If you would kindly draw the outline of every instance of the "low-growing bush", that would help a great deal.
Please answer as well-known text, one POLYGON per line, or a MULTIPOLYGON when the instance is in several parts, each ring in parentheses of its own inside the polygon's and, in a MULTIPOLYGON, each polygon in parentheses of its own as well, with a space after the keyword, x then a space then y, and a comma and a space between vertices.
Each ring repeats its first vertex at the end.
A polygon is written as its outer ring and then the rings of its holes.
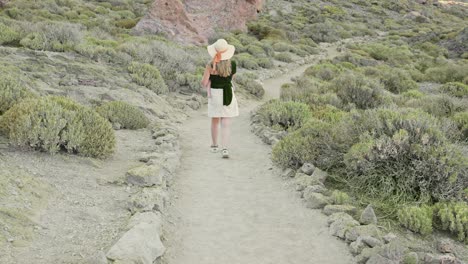
POLYGON ((406 71, 400 69, 394 68, 389 68, 385 67, 387 68, 382 68, 379 75, 382 83, 385 89, 396 94, 404 92, 408 90, 413 90, 418 88, 417 84, 406 71))
POLYGON ((275 54, 274 58, 277 60, 284 62, 293 62, 293 60, 290 53, 288 52, 283 52, 275 54))
POLYGON ((138 84, 144 86, 158 94, 163 94, 168 92, 168 88, 160 74, 159 70, 155 66, 148 64, 144 63, 132 62, 128 69, 131 74, 132 79, 138 84))
POLYGON ((0 79, 0 116, 4 113, 9 109, 16 103, 21 100, 25 98, 29 98, 34 96, 34 94, 24 87, 21 84, 18 79, 8 76, 3 76, 0 79))
POLYGON ((304 74, 307 75, 313 76, 320 79, 327 81, 329 81, 336 77, 340 70, 338 67, 333 64, 329 63, 322 63, 310 67, 305 70, 304 74))
POLYGON ((99 106, 96 110, 100 115, 108 120, 112 123, 117 123, 121 125, 121 128, 132 129, 138 129, 147 127, 149 123, 148 119, 140 109, 125 102, 119 101, 115 101, 113 102, 109 102, 99 106))
POLYGON ((332 85, 336 91, 339 98, 346 104, 353 104, 357 107, 361 109, 373 108, 376 107, 382 103, 382 89, 379 83, 366 77, 356 73, 347 72, 342 74, 338 77, 332 81, 332 85))
POLYGON ((66 51, 75 50, 73 49, 83 41, 83 33, 80 25, 68 23, 47 23, 39 23, 32 25, 27 31, 29 34, 19 42, 20 44, 25 47, 36 50, 66 51))
POLYGON ((423 97, 424 95, 423 93, 416 89, 410 89, 412 90, 408 90, 402 93, 401 92, 401 96, 412 99, 418 99, 423 97))
POLYGON ((0 45, 6 44, 10 44, 16 42, 18 42, 20 37, 20 34, 14 29, 1 23, 0 24, 0 45))
POLYGON ((440 87, 441 91, 450 95, 453 96, 461 98, 468 97, 468 85, 466 85, 460 82, 448 82, 450 83, 446 83, 440 87))
POLYGON ((264 104, 259 108, 258 113, 261 117, 262 123, 268 126, 272 126, 277 125, 281 126, 285 130, 294 130, 300 128, 304 123, 310 116, 310 112, 309 107, 305 104, 291 101, 287 102, 283 102, 278 100, 272 100, 269 102, 264 104))
POLYGON ((246 69, 258 69, 259 67, 258 63, 257 62, 253 56, 247 53, 236 54, 236 60, 239 66, 246 69))
POLYGON ((431 207, 425 205, 423 206, 415 206, 407 207, 399 209, 397 214, 398 220, 402 226, 406 227, 412 231, 425 235, 432 233, 433 228, 432 224, 433 212, 431 207))
POLYGON ((350 198, 348 194, 344 192, 338 190, 334 190, 331 195, 332 200, 333 204, 335 204, 339 205, 348 203, 350 200, 350 198))
POLYGON ((450 144, 446 138, 438 120, 434 117, 419 110, 401 109, 402 110, 378 109, 376 110, 368 110, 363 113, 354 113, 346 126, 347 137, 352 141, 357 140, 357 144, 354 144, 344 157, 346 168, 346 177, 352 185, 366 190, 366 195, 371 197, 385 199, 394 199, 398 201, 420 201, 427 202, 458 198, 468 182, 466 172, 468 168, 468 160, 457 146, 450 144))
POLYGON ((242 88, 248 91, 249 93, 254 95, 260 98, 264 95, 265 91, 263 87, 260 83, 256 81, 254 76, 251 74, 246 73, 248 74, 236 74, 236 76, 234 79, 235 83, 239 85, 242 88))
POLYGON ((434 205, 434 212, 436 223, 440 229, 449 231, 457 236, 458 240, 462 241, 468 244, 468 206, 466 202, 442 202, 434 205))
POLYGON ((455 113, 457 114, 453 115, 452 120, 455 122, 461 133, 461 139, 468 142, 468 112, 464 111, 466 112, 455 113))
POLYGON ((455 113, 464 109, 461 109, 462 106, 457 104, 455 100, 449 96, 445 95, 429 95, 413 100, 409 100, 406 104, 407 107, 419 108, 435 116, 440 117, 450 117, 455 113))
POLYGON ((115 136, 112 127, 109 122, 100 116, 94 111, 86 107, 80 105, 66 98, 60 97, 42 97, 35 99, 26 99, 16 104, 5 113, 0 120, 0 127, 3 133, 7 135, 12 143, 19 146, 27 147, 52 153, 55 153, 62 149, 72 153, 78 153, 82 155, 102 158, 107 157, 114 152, 115 144, 115 136))
POLYGON ((463 82, 464 78, 468 75, 468 64, 463 64, 447 63, 447 64, 439 66, 428 68, 425 73, 426 75, 426 79, 429 81, 437 82, 442 84, 450 82, 463 82))

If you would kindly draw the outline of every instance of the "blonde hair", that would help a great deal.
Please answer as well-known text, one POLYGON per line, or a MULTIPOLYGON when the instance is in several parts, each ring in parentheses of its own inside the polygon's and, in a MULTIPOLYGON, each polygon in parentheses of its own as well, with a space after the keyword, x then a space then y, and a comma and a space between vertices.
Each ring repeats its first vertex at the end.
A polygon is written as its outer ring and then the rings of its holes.
MULTIPOLYGON (((231 64, 231 60, 229 59, 225 60, 223 60, 216 64, 216 69, 212 69, 212 72, 214 72, 218 74, 219 76, 226 77, 230 76, 232 71, 231 64)), ((212 63, 210 63, 210 66, 213 67, 212 63)))

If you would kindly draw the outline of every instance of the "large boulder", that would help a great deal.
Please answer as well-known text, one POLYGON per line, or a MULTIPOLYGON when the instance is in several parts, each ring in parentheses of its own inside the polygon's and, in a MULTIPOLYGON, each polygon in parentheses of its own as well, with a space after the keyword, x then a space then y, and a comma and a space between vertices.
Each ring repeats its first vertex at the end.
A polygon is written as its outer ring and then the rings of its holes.
POLYGON ((354 241, 360 236, 364 237, 368 236, 381 239, 381 233, 377 226, 375 225, 358 225, 360 226, 355 226, 350 229, 346 234, 346 240, 349 241, 354 241))
POLYGON ((189 0, 181 1, 155 0, 148 13, 139 22, 134 29, 138 32, 144 32, 153 34, 160 33, 164 33, 170 38, 181 43, 202 44, 207 44, 209 38, 215 33, 215 29, 228 30, 240 30, 247 31, 246 22, 256 18, 259 11, 262 8, 263 0, 189 0))
POLYGON ((353 219, 350 215, 343 213, 337 213, 329 217, 329 221, 328 221, 330 225, 329 229, 329 233, 334 236, 344 239, 345 239, 346 235, 347 232, 352 228, 356 226, 359 226, 359 222, 353 219))
POLYGON ((331 203, 330 198, 320 193, 310 192, 304 192, 304 200, 307 208, 316 209, 320 209, 324 207, 329 204, 331 203))
POLYGON ((296 190, 298 191, 302 191, 307 187, 313 185, 317 185, 317 184, 321 185, 322 184, 318 179, 303 173, 299 172, 297 172, 295 178, 296 186, 296 190))

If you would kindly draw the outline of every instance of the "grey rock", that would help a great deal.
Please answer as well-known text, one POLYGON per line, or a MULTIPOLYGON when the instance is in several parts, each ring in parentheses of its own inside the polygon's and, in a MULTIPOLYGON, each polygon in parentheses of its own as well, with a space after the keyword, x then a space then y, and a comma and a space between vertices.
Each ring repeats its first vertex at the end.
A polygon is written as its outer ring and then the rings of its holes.
POLYGON ((383 237, 384 242, 387 243, 388 243, 397 238, 397 236, 396 235, 392 233, 389 233, 384 236, 383 237))
POLYGON ((355 214, 357 210, 356 207, 349 205, 328 205, 323 209, 323 213, 326 215, 330 215, 334 213, 343 212, 350 214, 355 214))
POLYGON ((368 260, 366 263, 367 264, 399 264, 399 262, 398 261, 394 261, 384 257, 380 255, 372 255, 368 260))
POLYGON ((340 220, 346 220, 350 221, 354 220, 352 216, 346 213, 340 212, 339 213, 335 213, 329 216, 327 220, 327 225, 329 226, 334 222, 340 220))
POLYGON ((380 238, 381 236, 380 231, 377 226, 373 225, 361 225, 353 227, 346 233, 346 237, 345 235, 347 241, 354 241, 360 236, 364 237, 365 236, 370 236, 380 238))
POLYGON ((141 223, 145 223, 154 225, 158 227, 158 231, 161 235, 162 229, 162 218, 161 213, 157 212, 144 212, 140 213, 137 213, 132 216, 129 221, 127 225, 127 229, 129 230, 137 225, 141 223))
POLYGON ((323 194, 328 191, 327 188, 322 185, 310 185, 312 186, 307 186, 304 191, 304 196, 307 193, 319 193, 323 194))
POLYGON ((133 213, 139 212, 154 211, 159 211, 164 212, 167 204, 168 198, 168 193, 159 187, 157 188, 144 188, 135 194, 131 196, 128 202, 128 209, 133 213))
POLYGON ((143 165, 130 169, 128 172, 127 170, 126 181, 128 184, 132 184, 138 186, 147 187, 156 185, 157 186, 161 186, 165 184, 162 172, 161 171, 161 167, 158 165, 143 165))
POLYGON ((107 258, 117 262, 129 264, 151 264, 165 252, 165 248, 160 239, 160 234, 159 232, 160 228, 159 224, 142 222, 135 225, 120 238, 110 249, 107 254, 107 258))
POLYGON ((424 264, 464 264, 462 261, 451 255, 435 255, 428 253, 426 253, 423 257, 422 261, 423 261, 424 264))
POLYGON ((328 177, 328 173, 318 168, 315 168, 312 175, 310 176, 318 180, 323 183, 324 183, 327 177, 328 177))
POLYGON ((379 250, 381 250, 381 249, 377 247, 375 248, 363 248, 360 254, 357 256, 355 258, 356 263, 361 264, 362 264, 366 263, 371 256, 378 254, 379 250))
POLYGON ((339 237, 340 238, 345 239, 346 235, 347 232, 354 227, 359 225, 359 222, 351 218, 351 219, 347 217, 341 217, 336 220, 330 224, 329 231, 329 233, 333 236, 339 237))
POLYGON ((315 166, 313 164, 309 163, 304 163, 300 169, 300 171, 304 173, 305 174, 310 175, 314 172, 315 168, 315 166))
POLYGON ((284 170, 282 174, 282 177, 287 178, 296 176, 295 175, 295 171, 292 169, 290 168, 288 168, 284 170))
POLYGON ((386 258, 393 260, 400 261, 404 258, 404 255, 409 251, 407 247, 402 244, 397 238, 389 243, 384 245, 380 251, 379 254, 386 258))
POLYGON ((120 123, 116 122, 111 124, 113 125, 112 126, 114 130, 120 130, 122 126, 121 125, 120 123))
MULTIPOLYGON (((381 240, 371 236, 360 236, 363 242, 368 245, 368 246, 374 248, 372 247, 383 246, 383 244, 381 240)), ((358 238, 359 240, 359 237, 358 238)))
POLYGON ((361 224, 376 224, 377 222, 377 218, 373 209, 371 205, 369 204, 364 210, 361 215, 360 220, 359 220, 361 224))
POLYGON ((437 250, 442 253, 451 253, 453 250, 453 245, 451 241, 447 239, 442 239, 437 241, 437 250))
POLYGON ((298 191, 302 191, 308 186, 313 185, 322 184, 321 182, 314 178, 306 174, 302 173, 298 172, 300 173, 296 173, 295 177, 296 179, 296 190, 298 191))
POLYGON ((357 255, 361 253, 364 248, 368 247, 367 244, 365 244, 362 240, 360 236, 358 239, 350 244, 350 250, 353 254, 357 255))
POLYGON ((320 193, 315 193, 311 192, 305 193, 304 191, 304 198, 306 205, 307 208, 316 209, 320 209, 324 207, 329 204, 330 204, 330 199, 322 194, 320 193))

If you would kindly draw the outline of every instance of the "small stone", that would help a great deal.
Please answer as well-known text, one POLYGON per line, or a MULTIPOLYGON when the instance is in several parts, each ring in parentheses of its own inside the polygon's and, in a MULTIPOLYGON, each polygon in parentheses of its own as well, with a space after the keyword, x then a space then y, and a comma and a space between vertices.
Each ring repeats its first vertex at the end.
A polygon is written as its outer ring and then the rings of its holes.
POLYGON ((384 257, 380 255, 373 255, 367 260, 366 264, 399 264, 399 262, 398 261, 394 261, 384 257))
POLYGON ((313 171, 314 173, 315 167, 313 164, 309 163, 304 163, 300 169, 300 171, 308 175, 312 175, 313 171))
POLYGON ((323 213, 326 215, 330 215, 334 213, 343 212, 347 213, 352 215, 356 213, 357 210, 356 207, 349 205, 328 205, 323 209, 323 213))
POLYGON ((401 243, 403 242, 401 242, 396 239, 389 243, 384 245, 380 251, 379 254, 384 257, 389 259, 396 260, 400 260, 404 256, 407 251, 408 253, 408 248, 401 243))
POLYGON ((295 177, 296 179, 296 190, 298 191, 302 191, 308 186, 313 185, 322 184, 321 182, 314 178, 306 174, 302 173, 298 172, 300 173, 296 173, 295 177))
POLYGON ((374 237, 370 236, 360 236, 363 242, 368 245, 368 246, 373 248, 374 247, 381 246, 383 245, 382 241, 374 237))
POLYGON ((147 187, 156 185, 159 186, 164 185, 164 181, 160 166, 156 165, 142 165, 131 169, 127 172, 126 183, 131 184, 138 186, 147 187))
POLYGON ((343 216, 347 214, 342 214, 340 218, 338 218, 330 224, 329 231, 330 234, 337 237, 344 239, 346 237, 346 233, 352 228, 359 225, 359 222, 355 220, 352 217, 350 218, 343 216))
POLYGON ((356 263, 361 264, 365 264, 371 256, 378 254, 378 251, 381 249, 377 247, 375 248, 363 248, 361 252, 358 256, 355 257, 356 263))
POLYGON ((154 211, 158 211, 163 212, 166 206, 168 200, 168 196, 166 192, 159 187, 157 188, 145 188, 130 197, 127 208, 133 213, 139 212, 154 211))
POLYGON ((373 225, 359 225, 361 226, 356 226, 350 229, 346 234, 346 240, 349 241, 354 241, 360 236, 365 237, 363 236, 381 237, 380 231, 379 230, 377 226, 373 225))
POLYGON ((453 250, 453 245, 450 240, 446 239, 442 239, 442 240, 437 241, 437 250, 442 253, 451 253, 453 250))
POLYGON ((320 193, 325 194, 323 193, 327 192, 327 188, 322 185, 310 185, 312 186, 307 186, 305 190, 304 189, 304 194, 307 193, 320 193))
POLYGON ((295 175, 295 171, 293 169, 289 168, 287 168, 287 169, 283 171, 282 176, 285 178, 294 177, 295 175))
POLYGON ((328 177, 328 173, 324 171, 319 169, 320 168, 315 168, 312 175, 310 176, 313 177, 315 179, 316 179, 321 182, 324 183, 327 177, 328 177))
POLYGON ((367 246, 362 240, 360 236, 358 239, 350 244, 350 249, 353 254, 357 255, 361 253, 363 249, 367 247, 367 246))
POLYGON ((361 215, 360 220, 359 220, 361 224, 377 224, 377 218, 373 209, 371 205, 369 204, 364 210, 361 215))
POLYGON ((327 225, 329 226, 334 222, 339 220, 343 220, 345 219, 350 221, 354 220, 352 216, 346 213, 340 212, 339 213, 335 213, 329 216, 327 220, 327 225))
POLYGON ((315 193, 311 192, 305 193, 304 191, 304 198, 306 205, 307 208, 316 209, 320 209, 324 207, 329 204, 330 204, 330 199, 322 194, 320 193, 315 193))
POLYGON ((383 239, 385 243, 389 243, 393 240, 397 238, 397 236, 396 235, 392 233, 390 233, 386 234, 384 237, 383 235, 383 239))
POLYGON ((113 123, 112 122, 112 126, 114 130, 120 130, 121 128, 121 124, 117 122, 113 123))

